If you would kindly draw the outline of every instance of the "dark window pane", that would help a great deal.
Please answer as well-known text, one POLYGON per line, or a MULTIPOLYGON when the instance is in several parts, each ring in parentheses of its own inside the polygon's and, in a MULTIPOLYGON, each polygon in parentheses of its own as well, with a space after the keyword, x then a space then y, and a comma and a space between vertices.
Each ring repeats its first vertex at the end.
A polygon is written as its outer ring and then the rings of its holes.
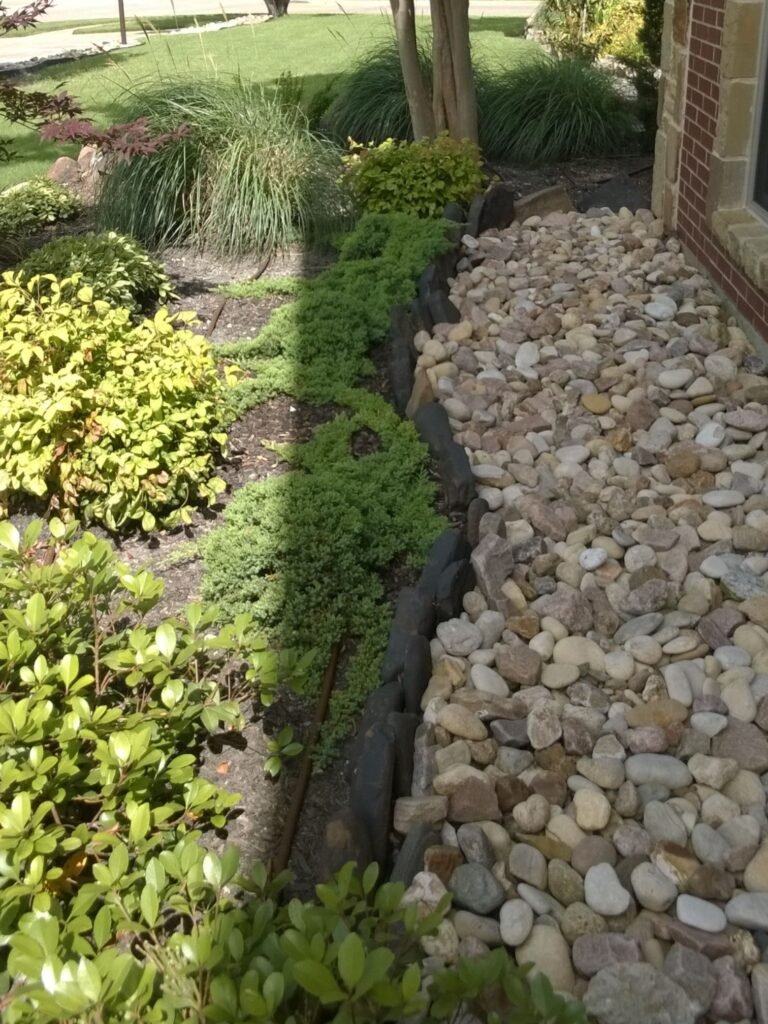
POLYGON ((768 213, 768 97, 765 93, 765 84, 764 90, 758 137, 755 141, 757 153, 755 177, 754 201, 768 213))

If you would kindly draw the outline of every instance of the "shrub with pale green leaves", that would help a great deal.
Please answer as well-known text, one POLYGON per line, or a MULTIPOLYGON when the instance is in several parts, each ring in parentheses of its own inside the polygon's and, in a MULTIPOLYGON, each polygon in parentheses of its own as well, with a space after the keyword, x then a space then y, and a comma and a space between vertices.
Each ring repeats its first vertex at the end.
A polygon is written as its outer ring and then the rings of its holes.
POLYGON ((134 325, 130 311, 93 298, 92 289, 81 284, 77 276, 59 281, 52 277, 41 280, 6 273, 0 286, 0 451, 0 509, 10 510, 39 501, 66 515, 104 523, 110 530, 137 524, 152 530, 158 518, 169 524, 190 520, 190 505, 215 502, 225 485, 214 473, 215 461, 227 445, 219 414, 227 386, 204 339, 179 325, 184 322, 161 309, 153 319, 134 325))
MULTIPOLYGON (((113 232, 56 238, 30 254, 16 269, 28 279, 36 275, 51 275, 61 280, 79 273, 81 285, 89 286, 93 292, 94 298, 135 311, 147 311, 157 303, 167 302, 173 295, 170 281, 161 264, 156 260, 133 238, 113 232)), ((48 279, 44 277, 38 282, 38 289, 47 289, 48 279)))
POLYGON ((18 238, 31 234, 56 221, 69 219, 80 211, 81 205, 79 201, 73 194, 47 178, 39 177, 10 186, 0 192, 0 239, 4 240, 18 238))
POLYGON ((418 217, 431 218, 440 216, 447 203, 456 202, 466 206, 483 187, 485 178, 478 147, 468 142, 460 142, 445 134, 435 139, 424 139, 413 142, 398 142, 391 139, 371 148, 353 143, 349 155, 345 158, 346 178, 358 207, 366 213, 408 213, 418 217))

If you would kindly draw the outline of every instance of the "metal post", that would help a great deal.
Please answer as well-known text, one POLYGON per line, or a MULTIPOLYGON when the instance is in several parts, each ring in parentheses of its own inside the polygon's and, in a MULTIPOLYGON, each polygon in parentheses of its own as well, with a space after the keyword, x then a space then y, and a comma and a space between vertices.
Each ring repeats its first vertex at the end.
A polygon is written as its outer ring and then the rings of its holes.
POLYGON ((125 17, 124 0, 118 0, 118 7, 120 30, 120 41, 123 46, 127 45, 126 21, 125 17))

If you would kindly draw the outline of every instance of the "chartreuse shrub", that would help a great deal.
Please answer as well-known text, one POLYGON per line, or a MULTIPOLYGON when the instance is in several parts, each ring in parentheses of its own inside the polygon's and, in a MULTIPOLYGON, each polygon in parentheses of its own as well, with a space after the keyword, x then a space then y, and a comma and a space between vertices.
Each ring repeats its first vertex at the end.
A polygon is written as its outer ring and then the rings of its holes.
POLYGON ((21 535, 8 521, 0 525, 0 1007, 5 1024, 318 1024, 371 1024, 412 1019, 452 1022, 464 1012, 493 1024, 585 1024, 583 1010, 558 998, 544 978, 529 979, 504 951, 425 975, 421 939, 434 934, 447 908, 444 903, 428 913, 404 902, 402 885, 377 885, 375 866, 357 876, 349 864, 309 902, 280 899, 287 876, 270 880, 259 863, 246 879, 238 875, 239 850, 207 851, 198 843, 203 831, 222 827, 237 798, 198 775, 199 749, 206 735, 243 727, 236 695, 246 687, 261 703, 271 703, 280 681, 302 675, 302 664, 290 656, 275 657, 244 615, 219 628, 215 609, 193 604, 176 618, 156 620, 163 584, 145 572, 135 574, 118 564, 109 543, 53 519, 45 542, 39 520, 21 535))
POLYGON ((214 475, 214 463, 227 441, 220 424, 220 409, 226 390, 206 341, 188 330, 178 330, 179 323, 162 308, 153 319, 134 325, 129 310, 95 299, 91 288, 81 286, 77 275, 62 281, 22 277, 6 273, 0 291, 0 511, 39 499, 67 514, 101 522, 113 530, 129 524, 151 529, 157 516, 167 522, 188 521, 190 504, 215 501, 225 484, 214 475))
POLYGON ((318 429, 309 443, 278 449, 295 471, 245 486, 235 494, 225 513, 225 525, 211 534, 204 545, 205 570, 204 593, 230 615, 246 611, 277 645, 317 651, 317 660, 307 682, 308 693, 316 693, 333 643, 342 640, 353 652, 344 670, 345 686, 334 694, 316 758, 318 768, 328 763, 377 679, 391 619, 382 577, 391 564, 421 565, 429 545, 444 525, 433 509, 435 489, 425 473, 425 451, 411 423, 402 421, 382 398, 350 388, 337 396, 349 409, 318 429), (376 437, 375 451, 357 458, 352 445, 360 432, 376 437))
POLYGON ((340 181, 340 155, 335 145, 315 134, 287 85, 270 91, 238 77, 190 81, 186 79, 145 86, 135 91, 135 109, 127 113, 147 118, 154 132, 171 133, 183 128, 183 134, 149 156, 144 155, 118 164, 105 180, 96 215, 101 226, 128 233, 151 247, 167 244, 190 243, 218 254, 237 256, 252 253, 268 253, 296 240, 322 238, 346 222, 346 201, 340 181))
POLYGON ((375 148, 352 144, 350 153, 345 159, 347 182, 357 205, 363 211, 378 213, 403 212, 426 218, 439 216, 449 201, 465 205, 483 188, 484 178, 479 148, 471 143, 457 141, 446 134, 434 139, 424 139, 413 142, 398 142, 390 138, 375 148))
MULTIPOLYGON (((337 391, 348 387, 370 368, 368 350, 387 336, 392 304, 410 301, 415 293, 417 277, 434 257, 449 248, 445 222, 423 220, 408 214, 370 214, 362 217, 353 231, 342 240, 337 262, 316 278, 305 282, 299 290, 296 301, 276 310, 258 337, 221 346, 218 351, 250 374, 237 385, 231 395, 234 414, 280 393, 317 403, 336 401, 337 391)), ((248 295, 251 285, 238 285, 238 295, 248 295)), ((254 293, 258 294, 261 282, 255 282, 254 293)))
MULTIPOLYGON (((92 289, 94 298, 135 311, 147 310, 158 302, 166 302, 173 294, 170 282, 161 264, 150 256, 134 239, 113 232, 97 233, 54 239, 34 252, 15 268, 27 278, 37 275, 51 275, 59 279, 69 278, 76 273, 80 274, 80 283, 92 289)), ((37 285, 38 292, 51 282, 43 278, 37 285)))
POLYGON ((11 186, 0 192, 0 239, 17 238, 40 230, 48 224, 73 217, 82 208, 79 200, 71 193, 49 179, 40 177, 11 186))

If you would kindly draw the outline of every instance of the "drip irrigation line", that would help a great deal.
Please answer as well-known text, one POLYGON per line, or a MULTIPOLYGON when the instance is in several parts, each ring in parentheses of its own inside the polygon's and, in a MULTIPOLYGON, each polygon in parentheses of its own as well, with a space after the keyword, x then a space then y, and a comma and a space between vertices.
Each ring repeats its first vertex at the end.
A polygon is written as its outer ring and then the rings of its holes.
POLYGON ((338 641, 333 647, 328 665, 325 672, 322 688, 306 747, 300 772, 287 813, 279 846, 272 860, 271 866, 272 876, 276 875, 287 868, 306 796, 312 769, 312 758, 321 728, 325 720, 335 681, 342 644, 338 641))
MULTIPOLYGON (((226 304, 229 300, 229 296, 223 295, 214 310, 208 325, 203 336, 210 339, 215 329, 226 304)), ((247 282, 258 280, 266 271, 272 259, 272 251, 264 257, 253 275, 246 279, 247 282)))

